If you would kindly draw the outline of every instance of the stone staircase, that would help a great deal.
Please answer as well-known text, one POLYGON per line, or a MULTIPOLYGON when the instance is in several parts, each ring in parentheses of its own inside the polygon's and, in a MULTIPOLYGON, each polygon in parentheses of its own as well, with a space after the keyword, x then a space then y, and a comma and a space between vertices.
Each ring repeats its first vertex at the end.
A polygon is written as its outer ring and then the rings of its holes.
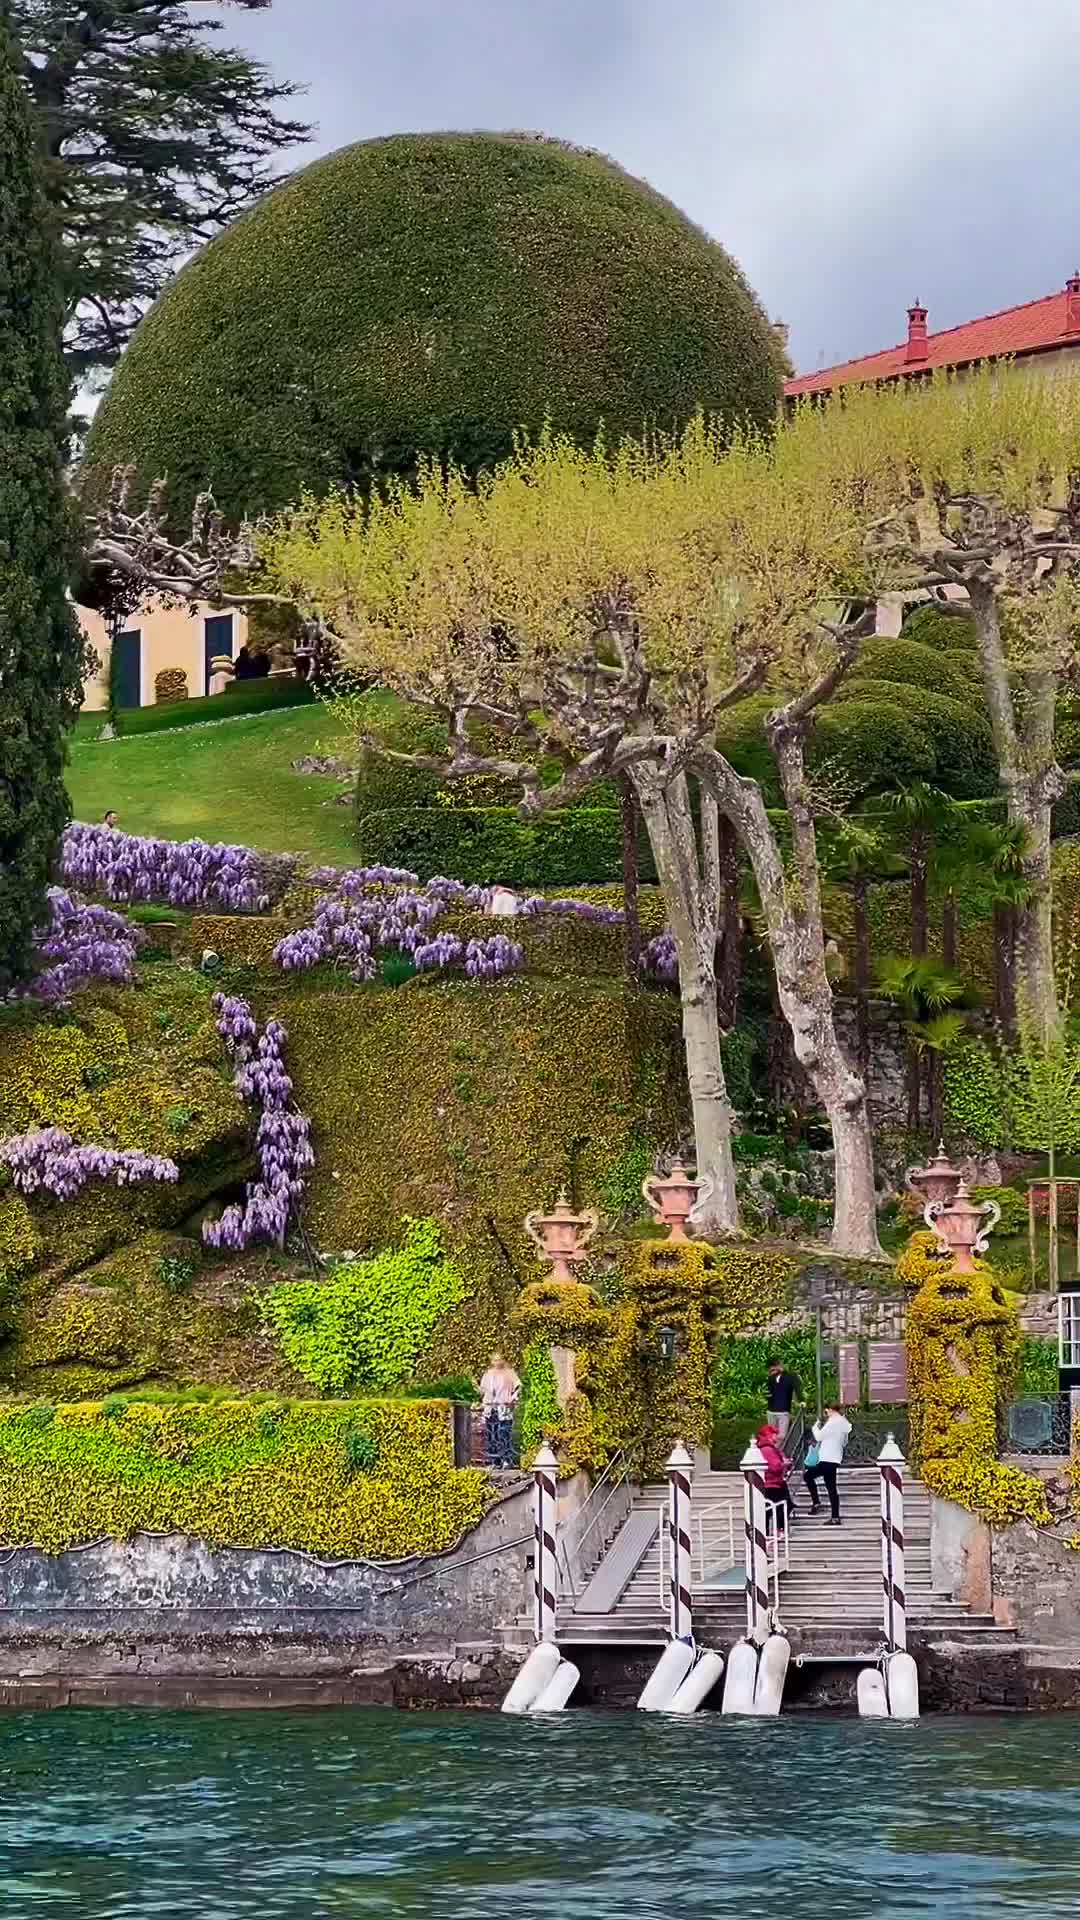
MULTIPOLYGON (((842 1526, 825 1526, 825 1514, 812 1516, 801 1480, 792 1486, 799 1511, 791 1529, 789 1567, 779 1575, 779 1613, 782 1624, 805 1649, 819 1654, 833 1646, 873 1648, 882 1638, 879 1477, 875 1467, 853 1467, 841 1472, 842 1526)), ((694 1549, 693 1612, 697 1642, 726 1650, 745 1631, 743 1489, 740 1473, 712 1472, 695 1476, 691 1529, 694 1549)), ((655 1511, 661 1524, 667 1507, 667 1485, 648 1485, 635 1493, 627 1528, 636 1522, 638 1539, 649 1535, 649 1544, 631 1570, 623 1553, 625 1583, 607 1612, 586 1612, 580 1605, 586 1583, 578 1582, 578 1599, 566 1594, 559 1608, 558 1639, 564 1645, 659 1645, 666 1639, 667 1599, 662 1589, 661 1532, 641 1525, 641 1514, 655 1511)), ((920 1481, 909 1477, 905 1486, 906 1579, 909 1633, 923 1640, 971 1644, 1011 1637, 988 1615, 979 1615, 932 1586, 929 1495, 920 1481)), ((619 1534, 608 1545, 608 1555, 619 1555, 619 1534)))

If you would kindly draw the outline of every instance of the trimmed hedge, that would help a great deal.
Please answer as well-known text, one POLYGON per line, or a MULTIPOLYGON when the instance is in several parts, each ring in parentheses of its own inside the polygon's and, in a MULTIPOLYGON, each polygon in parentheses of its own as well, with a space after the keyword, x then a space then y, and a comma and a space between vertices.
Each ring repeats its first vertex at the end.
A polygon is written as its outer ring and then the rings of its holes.
MULTIPOLYGON (((529 821, 511 807, 462 809, 433 807, 399 807, 365 815, 357 824, 359 863, 402 866, 418 873, 422 880, 442 873, 475 884, 497 883, 534 889, 617 882, 622 876, 622 839, 619 813, 610 808, 573 806, 529 821)), ((655 880, 655 869, 644 829, 639 835, 639 872, 643 881, 655 880)))
POLYGON ((413 471, 418 453, 454 457, 472 473, 509 454, 516 428, 538 431, 546 419, 588 444, 602 426, 610 441, 649 425, 670 431, 698 410, 768 428, 779 404, 783 368, 778 338, 736 264, 669 201, 595 152, 522 133, 421 133, 375 139, 341 149, 291 176, 200 252, 159 299, 124 355, 90 431, 86 465, 107 473, 117 462, 138 462, 142 484, 166 472, 177 523, 189 516, 195 492, 209 481, 228 520, 288 505, 307 487, 318 493, 413 471))
MULTIPOLYGON (((314 703, 315 696, 307 684, 289 675, 237 682, 226 692, 124 710, 121 716, 122 736, 141 734, 314 703)), ((108 716, 101 712, 80 715, 77 732, 97 737, 108 716)))
POLYGON ((998 772, 992 733, 979 680, 957 691, 942 661, 942 689, 885 679, 864 678, 862 671, 845 686, 844 695, 829 712, 836 721, 843 721, 855 703, 861 710, 863 702, 888 706, 908 720, 930 743, 935 757, 934 783, 957 801, 989 798, 997 792, 998 772))
POLYGON ((0 1469, 4 1487, 0 1539, 5 1546, 35 1546, 51 1554, 102 1538, 126 1538, 139 1531, 186 1533, 212 1546, 296 1549, 319 1555, 393 1559, 445 1551, 481 1519, 490 1491, 485 1473, 454 1468, 450 1410, 447 1401, 264 1402, 127 1402, 118 1397, 101 1403, 12 1405, 0 1409, 0 1469))

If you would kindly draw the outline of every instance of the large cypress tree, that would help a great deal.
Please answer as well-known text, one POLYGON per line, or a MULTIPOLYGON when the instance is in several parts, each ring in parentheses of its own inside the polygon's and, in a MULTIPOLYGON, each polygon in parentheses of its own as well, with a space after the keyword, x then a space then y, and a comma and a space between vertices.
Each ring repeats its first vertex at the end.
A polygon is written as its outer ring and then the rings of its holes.
POLYGON ((0 994, 25 972, 33 927, 41 916, 50 867, 69 809, 63 782, 65 734, 79 708, 84 645, 66 590, 74 556, 73 523, 66 494, 63 464, 69 386, 61 353, 63 306, 55 242, 44 198, 35 133, 6 22, 7 8, 0 0, 0 994))

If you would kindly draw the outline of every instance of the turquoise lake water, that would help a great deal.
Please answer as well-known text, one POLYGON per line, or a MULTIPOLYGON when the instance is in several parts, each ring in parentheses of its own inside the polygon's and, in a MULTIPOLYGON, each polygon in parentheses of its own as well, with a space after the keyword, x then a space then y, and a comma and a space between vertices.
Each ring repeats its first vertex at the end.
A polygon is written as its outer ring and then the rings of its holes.
POLYGON ((929 1720, 914 1727, 864 1725, 847 1717, 728 1723, 713 1715, 679 1723, 627 1714, 576 1712, 543 1724, 478 1713, 403 1714, 357 1711, 175 1714, 76 1712, 0 1717, 0 1913, 14 1920, 69 1915, 78 1920, 339 1920, 421 1916, 432 1920, 632 1920, 637 1917, 812 1916, 812 1920, 949 1916, 951 1920, 1080 1916, 1080 1716, 929 1720))

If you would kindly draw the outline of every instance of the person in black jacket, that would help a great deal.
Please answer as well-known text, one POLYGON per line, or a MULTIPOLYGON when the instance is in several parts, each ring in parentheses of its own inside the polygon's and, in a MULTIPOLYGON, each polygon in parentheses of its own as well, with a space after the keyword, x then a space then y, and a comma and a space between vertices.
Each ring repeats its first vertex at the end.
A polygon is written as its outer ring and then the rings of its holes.
POLYGON ((776 1428, 782 1446, 790 1425, 794 1403, 803 1397, 800 1379, 785 1368, 780 1360, 774 1356, 767 1361, 766 1402, 771 1424, 776 1428))

